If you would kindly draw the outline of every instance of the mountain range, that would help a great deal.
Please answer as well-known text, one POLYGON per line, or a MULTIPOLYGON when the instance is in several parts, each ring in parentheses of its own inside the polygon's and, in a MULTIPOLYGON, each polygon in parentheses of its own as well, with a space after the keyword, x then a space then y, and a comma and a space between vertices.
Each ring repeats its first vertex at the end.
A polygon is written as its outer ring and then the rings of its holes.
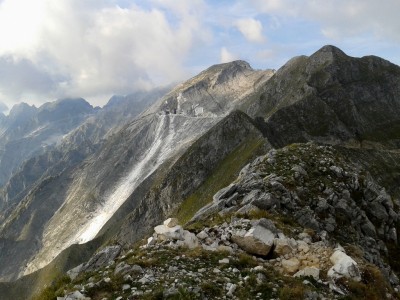
POLYGON ((398 247, 400 180, 400 67, 374 55, 355 59, 334 46, 324 46, 312 55, 295 57, 278 70, 254 70, 243 60, 213 66, 175 87, 135 93, 127 96, 115 96, 102 108, 95 108, 83 99, 64 99, 44 104, 38 108, 23 103, 13 107, 8 115, 0 118, 0 290, 5 299, 29 299, 67 271, 87 261, 97 252, 113 243, 126 250, 152 233, 153 228, 168 217, 176 216, 182 224, 192 225, 198 222, 210 222, 226 208, 231 212, 242 210, 244 205, 235 203, 251 194, 259 209, 285 218, 320 235, 323 231, 331 241, 354 245, 363 251, 362 259, 376 266, 392 290, 399 285, 398 247), (262 165, 266 159, 280 162, 273 168, 262 165), (222 195, 227 186, 236 186, 235 191, 222 195), (266 196, 264 183, 275 192, 266 196), (226 200, 237 193, 235 200, 226 200))

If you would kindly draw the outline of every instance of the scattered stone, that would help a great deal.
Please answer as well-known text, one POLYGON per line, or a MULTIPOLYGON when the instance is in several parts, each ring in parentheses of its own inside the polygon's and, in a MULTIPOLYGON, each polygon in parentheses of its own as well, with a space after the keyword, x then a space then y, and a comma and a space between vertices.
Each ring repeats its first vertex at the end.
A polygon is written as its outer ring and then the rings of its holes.
POLYGON ((305 253, 305 254, 309 252, 310 248, 308 244, 304 241, 297 241, 297 247, 298 251, 305 253))
POLYGON ((300 262, 297 258, 293 257, 289 259, 282 259, 281 264, 284 269, 286 273, 291 274, 291 275, 295 273, 299 270, 300 262))
POLYGON ((233 295, 236 290, 237 286, 236 284, 231 284, 228 291, 227 296, 231 297, 235 296, 233 295))
POLYGON ((195 248, 199 246, 199 243, 197 238, 194 233, 192 233, 186 230, 184 230, 183 233, 183 241, 186 246, 191 249, 195 248))
POLYGON ((133 265, 131 268, 131 272, 136 273, 142 273, 144 272, 141 266, 137 265, 133 265))
POLYGON ((262 273, 257 273, 257 279, 256 279, 258 284, 260 284, 264 283, 267 279, 267 277, 262 273))
POLYGON ((221 270, 220 270, 216 268, 214 268, 213 271, 213 273, 217 273, 215 274, 221 273, 221 270))
POLYGON ((156 239, 153 237, 149 237, 147 240, 147 245, 150 246, 156 244, 156 239))
POLYGON ((207 233, 203 230, 204 231, 202 231, 196 235, 198 239, 203 240, 204 240, 209 237, 207 233))
POLYGON ((289 240, 285 238, 275 238, 274 243, 275 247, 274 249, 274 253, 279 256, 281 256, 292 253, 293 249, 290 244, 289 240))
POLYGON ((116 275, 120 273, 123 275, 131 270, 131 266, 129 265, 125 262, 120 262, 115 268, 114 275, 116 275))
POLYGON ((314 278, 315 280, 319 280, 319 277, 320 269, 319 269, 315 267, 305 267, 305 268, 299 271, 292 276, 297 277, 306 277, 310 276, 314 278))
POLYGON ((278 232, 272 222, 266 219, 260 219, 255 226, 250 229, 243 236, 241 232, 236 232, 236 235, 232 235, 232 240, 240 247, 247 252, 251 254, 267 256, 270 252, 274 244, 274 240, 278 232))
POLYGON ((228 258, 224 258, 224 259, 219 260, 219 264, 229 264, 229 259, 228 258))
POLYGON ((350 278, 356 281, 361 281, 361 277, 359 269, 356 262, 349 256, 340 250, 336 250, 329 259, 334 264, 329 270, 327 276, 333 279, 339 278, 344 277, 350 278))
POLYGON ((174 266, 169 266, 168 268, 168 272, 173 272, 178 271, 178 267, 174 266))
POLYGON ((169 227, 165 225, 159 225, 155 227, 154 230, 158 236, 159 239, 164 240, 182 240, 182 234, 183 230, 181 226, 179 225, 177 225, 173 227, 169 227))

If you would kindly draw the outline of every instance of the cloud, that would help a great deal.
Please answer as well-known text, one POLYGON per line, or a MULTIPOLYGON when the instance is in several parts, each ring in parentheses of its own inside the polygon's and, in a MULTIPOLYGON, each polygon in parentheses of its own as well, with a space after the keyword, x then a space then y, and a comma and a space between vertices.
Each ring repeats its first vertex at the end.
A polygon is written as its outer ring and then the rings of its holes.
POLYGON ((227 47, 222 47, 220 53, 220 61, 221 63, 225 63, 233 61, 238 59, 238 57, 234 54, 230 52, 225 48, 227 47))
POLYGON ((257 20, 252 18, 247 18, 243 19, 240 19, 234 23, 237 28, 248 41, 260 43, 265 41, 265 39, 262 33, 263 27, 260 21, 257 20))
POLYGON ((338 39, 350 38, 368 33, 373 35, 377 38, 388 38, 398 42, 400 39, 400 20, 397 13, 400 9, 400 2, 397 0, 388 0, 379 2, 374 0, 327 0, 322 2, 311 0, 271 0, 267 1, 261 0, 252 0, 251 2, 257 11, 266 14, 283 18, 288 22, 292 22, 294 18, 301 20, 306 20, 316 22, 320 28, 321 34, 327 38, 338 39))
POLYGON ((0 78, 0 93, 11 100, 18 101, 24 90, 37 101, 48 101, 50 97, 82 96, 89 98, 98 98, 104 95, 129 93, 135 89, 146 88, 182 80, 189 74, 184 64, 193 46, 206 42, 209 34, 200 21, 205 5, 202 0, 180 2, 165 0, 153 0, 150 7, 140 6, 131 1, 119 6, 116 0, 90 0, 86 1, 76 0, 3 0, 0 5, 0 64, 6 65, 3 74, 18 80, 12 85, 9 79, 0 78))
MULTIPOLYGON (((13 99, 20 99, 26 101, 30 101, 32 96, 45 94, 50 95, 56 95, 58 87, 58 83, 66 79, 60 75, 51 74, 39 68, 29 60, 25 59, 14 59, 11 57, 4 56, 0 58, 0 90, 3 102, 7 96, 13 99)), ((44 102, 46 99, 42 99, 44 102)))

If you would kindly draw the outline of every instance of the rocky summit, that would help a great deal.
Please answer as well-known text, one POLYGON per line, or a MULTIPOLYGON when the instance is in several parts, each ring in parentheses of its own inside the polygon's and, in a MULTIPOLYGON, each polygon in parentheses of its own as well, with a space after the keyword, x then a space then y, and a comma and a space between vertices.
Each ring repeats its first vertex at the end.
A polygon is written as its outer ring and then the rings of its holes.
POLYGON ((295 57, 278 70, 254 70, 244 60, 213 66, 173 88, 113 97, 104 108, 91 108, 83 99, 58 101, 38 108, 22 105, 15 107, 7 118, 2 118, 4 150, 18 141, 10 139, 9 130, 19 131, 21 148, 3 180, 0 196, 0 292, 2 299, 351 299, 400 299, 399 217, 400 197, 400 67, 375 56, 352 58, 334 46, 325 46, 310 56, 295 57), (76 115, 76 122, 60 121, 62 111, 66 119, 76 115), (22 121, 18 116, 34 125, 12 125, 22 121), (35 145, 29 152, 21 141, 35 145))

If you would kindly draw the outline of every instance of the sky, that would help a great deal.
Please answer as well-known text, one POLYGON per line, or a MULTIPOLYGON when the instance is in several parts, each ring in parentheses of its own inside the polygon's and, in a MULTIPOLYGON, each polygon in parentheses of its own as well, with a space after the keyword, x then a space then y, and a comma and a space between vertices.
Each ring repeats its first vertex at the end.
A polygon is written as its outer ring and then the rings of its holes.
POLYGON ((240 59, 248 61, 254 69, 277 69, 294 56, 311 54, 326 44, 336 45, 350 56, 376 55, 400 65, 400 0, 394 0, 182 0, 0 0, 0 110, 6 111, 20 101, 38 106, 45 102, 67 97, 83 97, 94 105, 104 105, 113 94, 125 95, 140 90, 183 81, 214 64, 240 59))

